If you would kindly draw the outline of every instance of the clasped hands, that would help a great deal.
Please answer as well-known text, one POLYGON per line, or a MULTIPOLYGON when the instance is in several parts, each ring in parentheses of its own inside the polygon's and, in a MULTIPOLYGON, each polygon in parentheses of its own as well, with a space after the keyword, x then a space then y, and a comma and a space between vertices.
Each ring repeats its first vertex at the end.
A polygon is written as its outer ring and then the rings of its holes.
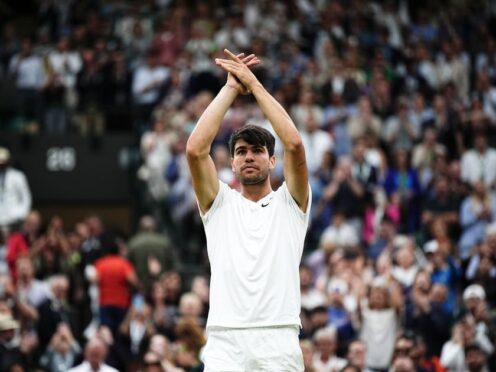
POLYGON ((228 75, 226 86, 236 89, 239 94, 247 95, 251 93, 255 85, 259 83, 257 79, 250 69, 256 66, 261 62, 258 57, 253 54, 251 54, 245 57, 243 53, 236 55, 227 49, 224 49, 224 52, 228 58, 223 59, 221 58, 216 58, 215 63, 229 74, 228 75))

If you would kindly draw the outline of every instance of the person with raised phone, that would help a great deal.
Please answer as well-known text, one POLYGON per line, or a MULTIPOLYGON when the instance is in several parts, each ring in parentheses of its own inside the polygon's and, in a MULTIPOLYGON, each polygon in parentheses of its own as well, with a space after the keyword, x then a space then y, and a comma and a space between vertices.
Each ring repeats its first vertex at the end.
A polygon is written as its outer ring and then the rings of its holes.
POLYGON ((304 371, 303 360, 298 340, 300 317, 299 267, 309 220, 311 198, 305 152, 300 135, 288 113, 264 87, 250 69, 261 62, 255 55, 234 54, 225 49, 226 59, 217 58, 214 62, 228 73, 226 83, 201 116, 187 143, 186 152, 194 189, 207 238, 207 249, 211 267, 210 306, 207 323, 207 343, 201 355, 206 371, 304 371), (283 166, 285 182, 276 190, 272 189, 269 176, 275 165, 276 160, 274 153, 275 138, 270 132, 258 126, 246 124, 232 134, 229 143, 232 170, 240 182, 240 193, 218 179, 214 163, 210 155, 211 145, 229 108, 239 94, 252 94, 284 146, 283 166))

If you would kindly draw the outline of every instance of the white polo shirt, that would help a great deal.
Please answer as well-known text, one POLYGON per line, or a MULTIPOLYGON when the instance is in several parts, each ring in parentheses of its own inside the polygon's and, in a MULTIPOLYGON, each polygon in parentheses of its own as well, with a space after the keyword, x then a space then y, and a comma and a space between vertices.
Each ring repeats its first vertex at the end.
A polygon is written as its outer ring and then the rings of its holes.
POLYGON ((309 220, 309 211, 311 203, 311 190, 310 192, 307 211, 303 213, 289 192, 286 183, 257 202, 250 201, 224 183, 219 181, 219 191, 209 211, 202 216, 206 234, 208 254, 211 266, 210 305, 207 327, 245 328, 290 325, 300 325, 300 300, 299 267, 309 220))

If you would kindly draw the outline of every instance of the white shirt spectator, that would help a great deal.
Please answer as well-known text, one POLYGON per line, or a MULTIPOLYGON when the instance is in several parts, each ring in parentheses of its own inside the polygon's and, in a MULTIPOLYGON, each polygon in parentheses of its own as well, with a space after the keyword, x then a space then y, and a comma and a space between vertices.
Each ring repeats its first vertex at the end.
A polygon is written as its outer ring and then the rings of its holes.
POLYGON ((494 188, 496 184, 496 149, 488 148, 483 154, 474 149, 468 151, 462 156, 461 163, 461 179, 472 184, 483 178, 485 185, 489 188, 494 188))
POLYGON ((52 69, 59 77, 66 88, 74 88, 76 84, 77 76, 82 67, 82 61, 81 57, 79 53, 75 51, 66 51, 62 52, 57 49, 49 54, 48 58, 52 69))
POLYGON ((303 143, 306 150, 306 157, 308 169, 310 174, 311 174, 318 170, 326 153, 331 152, 334 146, 334 142, 331 136, 326 132, 322 130, 317 129, 311 133, 304 131, 300 132, 303 143))
POLYGON ((169 76, 169 69, 162 66, 152 67, 146 64, 145 64, 137 68, 133 80, 132 91, 135 102, 139 104, 152 104, 158 100, 160 91, 160 85, 164 83, 169 76), (146 88, 156 83, 156 87, 149 89, 146 88))
POLYGON ((47 299, 51 296, 51 292, 48 285, 44 282, 37 279, 32 279, 28 286, 23 286, 18 289, 18 299, 31 305, 35 307, 39 306, 47 299))
POLYGON ((92 369, 92 368, 89 362, 86 361, 81 364, 69 370, 68 372, 118 372, 118 370, 108 365, 104 364, 100 365, 100 367, 96 370, 92 369))
POLYGON ((31 55, 25 58, 20 58, 22 57, 18 54, 10 59, 9 72, 16 76, 16 87, 22 89, 40 89, 44 83, 45 77, 41 58, 35 55, 31 55))
POLYGON ((348 223, 344 223, 339 226, 331 225, 326 228, 322 234, 320 241, 320 246, 324 246, 328 245, 341 247, 342 246, 352 246, 358 244, 358 235, 354 228, 348 223))
POLYGON ((11 168, 7 168, 4 172, 0 171, 0 225, 8 225, 23 220, 28 214, 30 210, 32 202, 32 198, 26 177, 21 171, 11 168))
POLYGON ((340 358, 336 356, 333 356, 326 361, 325 363, 321 360, 320 356, 317 352, 313 358, 313 367, 315 371, 323 372, 326 371, 339 371, 343 369, 348 363, 346 359, 340 358))

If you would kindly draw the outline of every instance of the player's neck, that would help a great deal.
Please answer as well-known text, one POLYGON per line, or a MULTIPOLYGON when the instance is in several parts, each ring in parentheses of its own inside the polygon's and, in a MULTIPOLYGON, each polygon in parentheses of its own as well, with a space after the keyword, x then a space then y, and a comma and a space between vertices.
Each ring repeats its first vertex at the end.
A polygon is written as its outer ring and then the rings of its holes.
POLYGON ((272 188, 269 179, 268 181, 261 184, 253 185, 241 185, 241 194, 247 199, 252 201, 257 202, 271 192, 272 192, 272 188))

